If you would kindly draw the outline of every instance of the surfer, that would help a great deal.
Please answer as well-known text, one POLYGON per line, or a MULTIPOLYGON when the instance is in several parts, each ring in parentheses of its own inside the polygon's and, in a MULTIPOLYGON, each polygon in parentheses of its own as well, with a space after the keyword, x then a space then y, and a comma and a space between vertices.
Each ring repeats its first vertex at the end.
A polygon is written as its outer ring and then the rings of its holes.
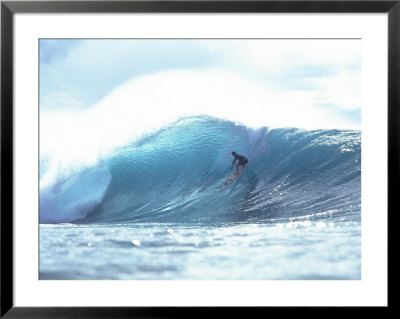
POLYGON ((235 164, 236 160, 238 160, 238 162, 236 166, 236 173, 234 175, 238 176, 239 174, 239 166, 241 166, 246 167, 244 166, 248 163, 248 159, 245 156, 237 154, 234 150, 232 153, 233 157, 234 155, 234 161, 233 159, 232 165, 230 169, 232 169, 235 164))

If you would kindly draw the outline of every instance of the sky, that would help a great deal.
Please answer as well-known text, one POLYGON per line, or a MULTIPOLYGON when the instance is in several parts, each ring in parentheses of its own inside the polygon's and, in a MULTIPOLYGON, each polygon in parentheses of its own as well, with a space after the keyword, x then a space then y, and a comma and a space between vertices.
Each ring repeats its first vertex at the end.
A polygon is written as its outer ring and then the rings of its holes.
POLYGON ((42 113, 49 111, 69 111, 78 112, 101 107, 106 99, 111 103, 131 103, 125 108, 135 108, 137 114, 156 109, 169 109, 173 114, 203 112, 237 121, 253 126, 294 126, 306 128, 323 128, 327 127, 359 129, 361 122, 361 40, 270 40, 266 39, 246 40, 152 40, 148 39, 128 40, 59 40, 41 39, 40 44, 40 109, 42 113), (263 122, 255 119, 264 116, 263 122), (220 112, 215 112, 215 108, 221 108, 220 112))

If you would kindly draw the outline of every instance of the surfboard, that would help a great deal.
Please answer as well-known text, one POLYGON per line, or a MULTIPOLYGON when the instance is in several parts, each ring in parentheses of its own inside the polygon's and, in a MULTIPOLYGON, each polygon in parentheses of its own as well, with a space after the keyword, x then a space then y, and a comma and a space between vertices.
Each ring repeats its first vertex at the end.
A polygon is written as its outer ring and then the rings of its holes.
POLYGON ((237 179, 242 173, 245 169, 246 167, 241 166, 239 169, 239 174, 237 175, 235 175, 236 172, 230 176, 228 178, 223 184, 223 185, 227 185, 231 183, 237 179))

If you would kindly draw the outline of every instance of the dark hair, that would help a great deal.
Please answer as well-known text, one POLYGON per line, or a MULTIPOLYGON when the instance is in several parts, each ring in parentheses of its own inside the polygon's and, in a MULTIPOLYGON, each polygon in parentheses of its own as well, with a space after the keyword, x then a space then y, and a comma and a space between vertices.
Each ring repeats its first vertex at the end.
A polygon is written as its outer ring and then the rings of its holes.
POLYGON ((236 155, 236 152, 234 151, 231 153, 234 155, 236 155))

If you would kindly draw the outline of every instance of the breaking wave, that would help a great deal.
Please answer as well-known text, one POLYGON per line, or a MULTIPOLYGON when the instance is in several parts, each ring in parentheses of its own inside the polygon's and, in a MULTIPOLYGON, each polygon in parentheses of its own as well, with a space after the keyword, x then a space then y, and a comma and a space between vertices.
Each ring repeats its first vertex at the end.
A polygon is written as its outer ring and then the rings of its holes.
POLYGON ((40 185, 40 223, 115 223, 138 222, 226 223, 233 222, 275 222, 288 219, 321 218, 328 216, 360 220, 361 188, 361 131, 328 129, 320 130, 307 130, 292 128, 265 128, 254 129, 228 121, 205 116, 183 118, 151 134, 132 141, 126 146, 119 148, 88 167, 68 170, 51 164, 52 158, 41 158, 40 169, 41 179, 47 178, 51 167, 53 180, 40 185), (223 186, 224 181, 234 172, 230 168, 232 160, 232 151, 245 155, 249 160, 246 170, 238 179, 229 185, 223 186))

